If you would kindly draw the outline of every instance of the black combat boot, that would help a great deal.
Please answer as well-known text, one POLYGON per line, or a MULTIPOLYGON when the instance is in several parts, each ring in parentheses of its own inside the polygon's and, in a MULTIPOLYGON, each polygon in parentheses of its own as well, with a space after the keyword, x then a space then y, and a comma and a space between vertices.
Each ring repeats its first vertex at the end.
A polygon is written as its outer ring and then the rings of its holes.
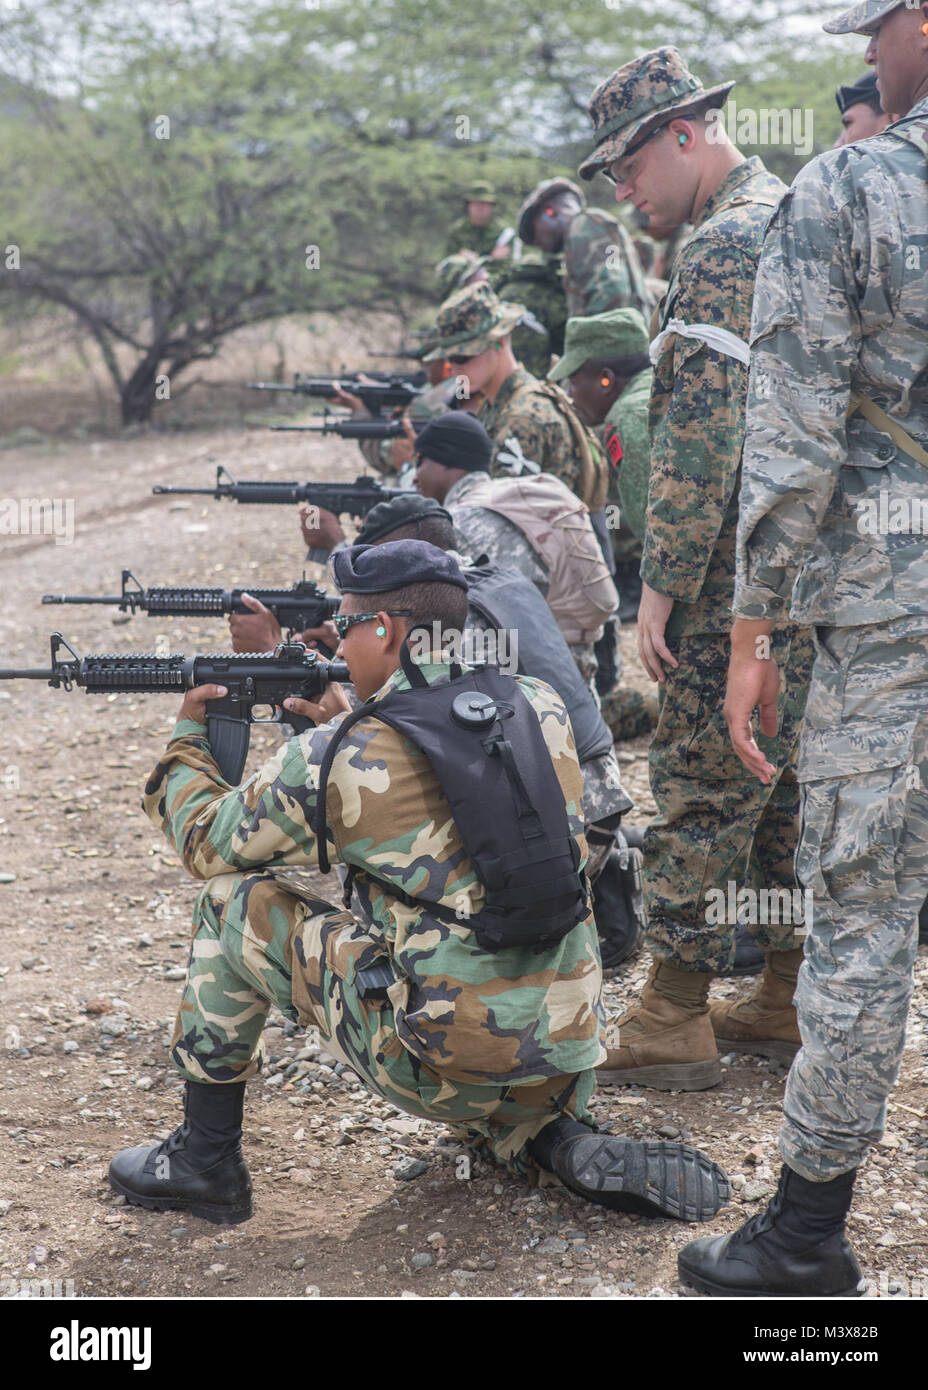
POLYGON ((184 1121, 161 1145, 136 1147, 123 1150, 112 1159, 108 1174, 111 1187, 131 1204, 154 1210, 182 1208, 199 1217, 218 1224, 235 1224, 249 1219, 253 1212, 251 1178, 241 1153, 242 1121, 245 1083, 218 1084, 187 1081, 184 1121))
POLYGON ((776 1193, 765 1211, 756 1214, 730 1236, 700 1239, 686 1245, 678 1257, 679 1278, 702 1292, 724 1296, 759 1297, 858 1297, 864 1290, 862 1272, 845 1234, 845 1223, 850 1207, 856 1168, 827 1182, 809 1182, 784 1164, 776 1193))
POLYGON ((919 912, 918 919, 918 942, 919 946, 928 945, 928 899, 923 904, 919 912))
POLYGON ((697 1150, 683 1144, 637 1142, 594 1131, 570 1117, 561 1115, 529 1143, 528 1152, 539 1166, 557 1175, 565 1186, 591 1202, 613 1210, 650 1216, 666 1216, 692 1222, 709 1220, 728 1202, 730 1191, 727 1177, 722 1169, 697 1150))

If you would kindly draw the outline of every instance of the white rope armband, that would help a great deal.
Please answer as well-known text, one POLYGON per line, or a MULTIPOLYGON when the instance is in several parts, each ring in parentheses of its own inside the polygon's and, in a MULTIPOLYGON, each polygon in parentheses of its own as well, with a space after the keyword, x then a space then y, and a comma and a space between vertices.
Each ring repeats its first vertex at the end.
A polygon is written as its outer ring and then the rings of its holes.
POLYGON ((704 324, 687 325, 680 319, 671 319, 650 344, 649 354, 652 365, 656 365, 660 353, 667 338, 674 335, 701 340, 709 347, 725 355, 737 359, 746 366, 750 365, 751 354, 748 344, 729 331, 716 325, 704 324))

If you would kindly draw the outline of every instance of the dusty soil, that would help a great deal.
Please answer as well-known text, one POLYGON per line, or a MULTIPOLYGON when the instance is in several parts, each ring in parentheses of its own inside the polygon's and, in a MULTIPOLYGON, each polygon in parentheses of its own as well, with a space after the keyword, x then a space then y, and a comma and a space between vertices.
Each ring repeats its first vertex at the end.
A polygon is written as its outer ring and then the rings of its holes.
MULTIPOLYGON (((17 876, 0 887, 0 1275, 6 1280, 49 1279, 77 1296, 219 1294, 232 1295, 691 1296, 675 1279, 678 1246, 706 1229, 602 1213, 558 1189, 532 1191, 504 1173, 475 1164, 468 1180, 440 1128, 405 1118, 328 1065, 318 1046, 277 1017, 268 1030, 269 1072, 247 1088, 245 1150, 256 1184, 256 1215, 246 1225, 225 1230, 177 1213, 154 1216, 116 1201, 103 1178, 110 1155, 123 1146, 163 1137, 178 1121, 180 1088, 165 1051, 185 961, 193 886, 139 808, 141 787, 175 719, 175 698, 96 697, 20 682, 0 685, 0 870, 17 876), (421 1159, 425 1170, 407 1181, 393 1175, 398 1160, 421 1159)), ((354 445, 272 436, 253 426, 75 439, 72 406, 59 397, 26 403, 9 382, 3 392, 4 425, 29 429, 0 452, 0 497, 62 497, 76 500, 74 544, 56 545, 49 536, 0 537, 0 666, 46 666, 49 634, 56 626, 82 651, 185 650, 225 648, 224 627, 185 620, 162 626, 141 615, 127 623, 103 608, 42 608, 42 592, 115 592, 124 564, 144 583, 289 583, 303 570, 297 521, 284 510, 152 498, 154 481, 207 483, 218 461, 242 476, 352 476, 359 470, 354 445)), ((619 1131, 647 1139, 684 1135, 725 1164, 738 1190, 708 1231, 725 1232, 761 1205, 774 1186, 782 1069, 757 1059, 730 1056, 718 1089, 694 1095, 611 1090, 595 1098, 597 1117, 619 1131)), ((891 1103, 888 1132, 863 1171, 852 1226, 854 1243, 877 1295, 928 1289, 928 1127, 925 1120, 924 1032, 928 1018, 928 973, 922 952, 903 1072, 891 1103)), ((619 750, 640 823, 651 813, 643 740, 619 750)), ((615 1010, 643 981, 648 960, 640 956, 606 990, 615 1010)), ((645 688, 629 629, 623 639, 630 679, 645 688)), ((251 765, 274 745, 274 735, 263 730, 253 739, 251 765)), ((749 988, 731 982, 713 987, 722 996, 749 988)))

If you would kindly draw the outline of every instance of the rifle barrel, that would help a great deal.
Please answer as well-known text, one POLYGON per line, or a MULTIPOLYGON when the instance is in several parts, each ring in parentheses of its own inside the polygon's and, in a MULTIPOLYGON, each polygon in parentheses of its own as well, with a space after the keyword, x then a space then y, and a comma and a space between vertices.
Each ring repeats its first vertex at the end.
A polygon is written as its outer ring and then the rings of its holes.
POLYGON ((153 493, 158 495, 169 494, 202 495, 217 496, 217 487, 201 488, 155 485, 152 489, 153 493))
POLYGON ((84 605, 88 604, 103 605, 120 605, 124 600, 122 596, 96 596, 74 595, 56 595, 46 594, 41 597, 42 604, 75 604, 84 605))
POLYGON ((20 679, 49 680, 53 679, 56 673, 52 670, 38 669, 0 669, 0 679, 20 679))

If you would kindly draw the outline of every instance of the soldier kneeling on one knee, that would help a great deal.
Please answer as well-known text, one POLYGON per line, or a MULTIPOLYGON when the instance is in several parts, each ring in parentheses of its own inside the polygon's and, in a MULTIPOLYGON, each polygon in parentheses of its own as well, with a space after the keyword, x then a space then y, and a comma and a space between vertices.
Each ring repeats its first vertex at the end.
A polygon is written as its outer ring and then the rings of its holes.
POLYGON ((541 680, 448 661, 434 634, 460 633, 467 616, 467 583, 455 558, 424 541, 405 540, 341 550, 333 561, 341 602, 338 654, 347 662, 360 704, 354 711, 335 683, 317 703, 288 698, 285 707, 314 721, 237 789, 223 782, 210 751, 205 715, 220 687, 199 687, 186 695, 171 742, 146 786, 145 811, 174 844, 190 873, 207 882, 197 901, 188 979, 174 1030, 171 1059, 186 1080, 185 1122, 160 1146, 126 1149, 112 1160, 109 1183, 131 1203, 154 1209, 183 1208, 217 1223, 242 1222, 252 1214, 251 1180, 240 1149, 245 1083, 261 1069, 261 1033, 271 1006, 320 1035, 372 1091, 413 1115, 451 1125, 466 1143, 531 1179, 543 1168, 585 1198, 612 1208, 700 1220, 713 1216, 729 1194, 724 1172, 695 1150, 678 1144, 640 1144, 595 1131, 588 1106, 602 1049, 601 970, 586 875, 581 813, 582 780, 567 711, 556 692, 541 680), (332 861, 347 867, 346 903, 353 892, 358 914, 314 897, 286 881, 287 868, 329 868, 332 861))

